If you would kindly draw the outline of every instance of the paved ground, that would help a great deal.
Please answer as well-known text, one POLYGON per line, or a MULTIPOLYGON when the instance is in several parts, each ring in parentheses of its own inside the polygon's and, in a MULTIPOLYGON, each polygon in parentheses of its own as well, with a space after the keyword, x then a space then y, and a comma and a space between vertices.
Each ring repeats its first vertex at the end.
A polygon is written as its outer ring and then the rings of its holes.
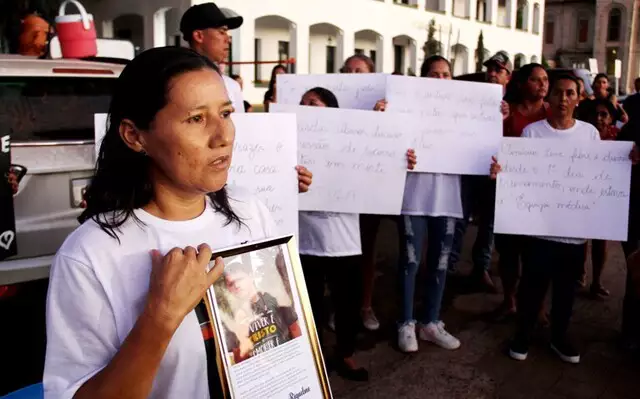
MULTIPOLYGON (((357 356, 360 362, 370 370, 372 380, 366 384, 345 381, 333 374, 330 378, 335 398, 457 398, 474 399, 491 398, 524 399, 544 398, 555 399, 628 399, 640 397, 640 364, 633 362, 616 348, 625 274, 622 252, 618 244, 613 244, 604 278, 604 285, 612 291, 612 297, 605 301, 593 301, 582 295, 575 305, 572 333, 582 351, 582 363, 576 366, 564 364, 547 349, 547 331, 540 331, 526 362, 514 362, 505 355, 506 344, 514 326, 507 324, 492 324, 485 321, 484 315, 499 303, 501 296, 482 294, 455 295, 444 314, 447 329, 462 340, 462 348, 451 353, 422 342, 418 353, 406 356, 395 349, 394 313, 395 309, 395 266, 397 251, 394 229, 388 224, 384 224, 379 239, 379 275, 377 282, 375 306, 384 327, 376 334, 363 334, 362 341, 375 341, 375 348, 359 352, 357 356)), ((469 249, 466 247, 462 269, 469 268, 469 249)), ((456 291, 456 280, 450 280, 449 291, 456 291)), ((471 242, 474 233, 470 231, 466 241, 471 242)))

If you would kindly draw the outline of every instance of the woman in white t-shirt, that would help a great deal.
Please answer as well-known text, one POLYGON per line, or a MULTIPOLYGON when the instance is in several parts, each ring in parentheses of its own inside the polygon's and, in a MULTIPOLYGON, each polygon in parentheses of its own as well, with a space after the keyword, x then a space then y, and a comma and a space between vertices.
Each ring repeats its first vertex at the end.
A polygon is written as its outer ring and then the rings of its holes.
POLYGON ((221 248, 270 237, 273 225, 268 210, 252 196, 225 188, 231 158, 235 132, 230 116, 233 110, 218 68, 205 58, 186 48, 166 47, 144 51, 126 67, 116 82, 109 113, 110 121, 99 155, 95 175, 86 194, 87 208, 79 219, 83 224, 68 237, 58 252, 52 264, 47 303, 47 345, 44 376, 45 398, 199 398, 218 397, 222 394, 215 361, 206 351, 212 347, 200 327, 211 325, 202 315, 202 298, 206 290, 223 272, 222 260, 218 258, 210 269, 212 248, 221 248))
MULTIPOLYGON (((414 352, 418 350, 418 344, 416 336, 416 323, 414 317, 414 296, 417 273, 425 243, 427 245, 426 258, 426 273, 424 287, 423 313, 420 319, 419 333, 420 339, 431 342, 445 349, 457 349, 460 345, 460 341, 446 331, 440 317, 441 304, 445 286, 449 256, 453 241, 456 220, 463 217, 461 197, 461 181, 459 175, 427 173, 409 173, 407 176, 403 202, 403 228, 400 232, 400 254, 399 271, 401 307, 401 316, 398 329, 398 347, 404 352, 414 352)), ((432 56, 425 60, 422 70, 426 72, 426 77, 440 79, 451 79, 451 67, 449 61, 439 56, 432 56)))
MULTIPOLYGON (((580 277, 585 258, 584 244, 587 240, 578 238, 546 237, 528 237, 522 248, 522 273, 517 299, 517 323, 516 332, 509 351, 511 358, 522 361, 527 358, 532 334, 550 282, 552 286, 551 332, 551 349, 566 363, 580 363, 580 353, 571 342, 567 334, 572 314, 576 283, 580 277)), ((578 78, 572 75, 561 75, 556 77, 550 88, 549 101, 549 117, 529 125, 523 130, 522 139, 548 138, 577 141, 588 140, 600 140, 599 132, 593 125, 574 119, 573 115, 580 98, 580 89, 578 78)), ((494 157, 490 175, 495 178, 501 169, 494 157)))

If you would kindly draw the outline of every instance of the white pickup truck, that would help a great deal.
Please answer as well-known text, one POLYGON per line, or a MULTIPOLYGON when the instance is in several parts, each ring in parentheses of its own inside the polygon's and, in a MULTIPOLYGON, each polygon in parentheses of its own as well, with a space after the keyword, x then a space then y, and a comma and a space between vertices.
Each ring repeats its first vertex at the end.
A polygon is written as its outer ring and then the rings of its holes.
POLYGON ((17 255, 0 262, 0 354, 11 362, 0 379, 0 396, 19 388, 41 381, 45 345, 44 314, 49 268, 54 255, 69 233, 78 225, 77 218, 82 210, 79 206, 84 188, 93 174, 94 164, 94 113, 107 113, 114 81, 124 68, 123 64, 74 60, 47 60, 15 55, 0 55, 0 135, 10 134, 12 164, 24 166, 28 171, 19 184, 19 190, 13 198, 16 224, 17 255))

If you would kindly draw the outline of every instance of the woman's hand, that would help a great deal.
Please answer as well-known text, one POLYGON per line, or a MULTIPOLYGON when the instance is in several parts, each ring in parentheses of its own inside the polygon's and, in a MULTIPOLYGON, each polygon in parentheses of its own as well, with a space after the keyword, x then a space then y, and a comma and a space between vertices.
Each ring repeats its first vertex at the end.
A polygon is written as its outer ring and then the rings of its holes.
POLYGON ((510 113, 510 107, 508 103, 507 102, 503 100, 502 102, 501 100, 500 110, 504 121, 509 115, 510 113))
POLYGON ((490 177, 493 181, 497 179, 497 175, 501 172, 501 166, 498 162, 496 157, 492 155, 492 162, 490 170, 490 177))
POLYGON ((11 187, 13 195, 17 194, 19 188, 19 184, 17 178, 17 177, 13 170, 10 170, 8 174, 8 181, 11 187))
POLYGON ((374 111, 380 111, 384 112, 386 109, 387 101, 384 99, 382 99, 377 101, 374 107, 374 111))
POLYGON ((640 164, 640 151, 636 145, 634 143, 631 151, 629 156, 632 163, 632 165, 637 165, 639 162, 640 164))
POLYGON ((312 183, 313 174, 304 166, 298 165, 296 169, 298 173, 299 193, 304 193, 308 191, 310 186, 312 183))
POLYGON ((413 149, 409 149, 406 154, 408 164, 407 169, 410 170, 414 170, 415 166, 417 163, 417 158, 413 149))
POLYGON ((213 269, 207 270, 211 259, 212 252, 208 245, 202 243, 197 250, 191 246, 184 249, 174 248, 163 257, 158 250, 151 251, 152 267, 146 310, 153 315, 157 322, 170 331, 175 331, 186 315, 193 310, 205 294, 207 289, 221 276, 224 268, 222 258, 216 258, 213 269))

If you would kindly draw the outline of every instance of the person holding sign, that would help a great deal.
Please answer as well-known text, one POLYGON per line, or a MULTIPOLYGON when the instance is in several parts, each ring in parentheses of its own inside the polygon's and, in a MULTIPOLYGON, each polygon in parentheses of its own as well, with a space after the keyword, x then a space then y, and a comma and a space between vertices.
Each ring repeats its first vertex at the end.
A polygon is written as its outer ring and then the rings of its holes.
POLYGON ((209 287, 221 276, 224 267, 221 257, 212 262, 212 247, 221 248, 272 237, 275 227, 267 208, 248 193, 226 187, 235 134, 231 115, 233 108, 218 67, 206 58, 189 49, 177 47, 152 48, 140 54, 127 65, 116 82, 109 112, 109 126, 101 146, 95 174, 87 191, 87 207, 78 220, 82 223, 65 241, 52 262, 47 303, 47 345, 43 382, 46 397, 83 398, 205 398, 222 396, 222 390, 214 353, 207 353, 195 309, 209 287))
MULTIPOLYGON (((460 179, 460 175, 454 175, 427 173, 409 173, 407 177, 402 210, 404 217, 400 237, 400 254, 399 271, 401 306, 402 312, 398 332, 398 346, 402 352, 415 352, 419 349, 416 337, 416 323, 414 319, 414 295, 418 268, 426 243, 426 280, 424 290, 425 295, 423 303, 424 311, 420 321, 419 332, 420 339, 431 342, 443 348, 452 350, 460 347, 460 341, 445 330, 444 324, 440 319, 441 304, 445 286, 449 257, 453 243, 456 220, 463 217, 460 179)), ((426 77, 441 79, 451 79, 451 67, 449 61, 439 56, 433 56, 424 61, 426 77)))
MULTIPOLYGON (((347 379, 361 381, 368 381, 368 371, 357 366, 354 358, 359 322, 361 276, 360 272, 361 254, 359 214, 316 212, 299 212, 300 243, 299 248, 303 270, 320 342, 323 344, 322 326, 325 313, 324 301, 325 281, 327 281, 335 310, 335 327, 337 344, 336 353, 336 367, 338 374, 347 379)), ((338 102, 333 92, 316 86, 303 95, 300 105, 322 107, 339 108, 338 102)))
MULTIPOLYGON (((580 363, 580 353, 571 342, 567 334, 572 314, 576 283, 581 273, 585 258, 584 247, 586 240, 574 238, 542 237, 527 237, 522 249, 522 264, 523 270, 517 300, 518 313, 515 337, 511 343, 509 354, 514 360, 526 360, 528 353, 531 336, 549 284, 552 283, 551 336, 551 348, 566 363, 580 363)), ((559 75, 552 85, 549 98, 550 114, 548 118, 529 125, 523 130, 522 138, 554 138, 568 140, 601 140, 598 131, 591 125, 572 118, 579 99, 579 83, 574 75, 559 75)), ((501 168, 495 158, 491 166, 491 177, 495 179, 501 168)))

